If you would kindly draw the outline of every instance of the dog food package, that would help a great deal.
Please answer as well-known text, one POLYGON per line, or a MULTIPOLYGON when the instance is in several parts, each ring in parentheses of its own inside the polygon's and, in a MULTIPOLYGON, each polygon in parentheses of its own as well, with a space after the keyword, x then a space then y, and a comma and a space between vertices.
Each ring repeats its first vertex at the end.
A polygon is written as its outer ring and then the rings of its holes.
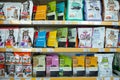
POLYGON ((9 28, 11 27, 5 29, 6 33, 5 36, 6 34, 5 43, 5 47, 8 48, 17 48, 18 46, 18 38, 19 28, 15 27, 17 28, 11 28, 13 27, 9 28))
POLYGON ((48 32, 49 35, 47 41, 47 46, 50 47, 58 47, 57 35, 57 31, 52 31, 48 32))
POLYGON ((86 76, 98 76, 98 57, 97 57, 92 54, 87 54, 86 59, 86 76))
POLYGON ((103 12, 104 16, 103 14, 104 21, 118 21, 119 9, 119 4, 118 0, 103 0, 103 4, 104 14, 103 12))
POLYGON ((45 77, 46 75, 46 64, 45 57, 47 56, 43 55, 36 55, 34 56, 33 57, 33 77, 45 77))
POLYGON ((24 48, 31 48, 33 44, 33 40, 34 32, 34 28, 20 28, 19 35, 19 47, 24 48))
POLYGON ((6 74, 5 77, 9 78, 10 77, 15 77, 15 65, 6 65, 6 70, 5 68, 6 72, 5 70, 6 74))
POLYGON ((32 0, 28 0, 30 1, 27 1, 23 3, 22 2, 21 13, 21 20, 27 21, 25 20, 31 20, 32 18, 33 3, 32 0))
POLYGON ((14 51, 14 56, 15 64, 22 64, 23 59, 22 56, 23 58, 23 53, 15 52, 14 51))
POLYGON ((73 63, 73 76, 85 76, 85 56, 83 55, 75 54, 77 55, 72 57, 73 63))
POLYGON ((5 29, 1 28, 0 31, 0 48, 4 48, 5 46, 5 37, 6 33, 5 29))
POLYGON ((4 6, 4 2, 0 2, 0 20, 5 20, 5 15, 3 10, 4 6))
POLYGON ((95 54, 96 57, 98 57, 98 76, 101 77, 107 77, 110 76, 108 77, 112 76, 112 71, 113 73, 112 66, 112 65, 114 54, 95 54))
POLYGON ((67 15, 66 13, 66 19, 69 20, 83 20, 83 0, 68 0, 67 5, 67 13, 66 11, 67 15))
POLYGON ((23 66, 23 77, 32 77, 32 66, 30 65, 25 65, 27 66, 23 66))
POLYGON ((57 19, 56 12, 56 1, 50 1, 52 2, 48 2, 47 7, 47 20, 56 20, 57 19))
POLYGON ((68 28, 68 47, 76 47, 77 43, 76 44, 77 36, 77 29, 75 28, 68 28))
POLYGON ((60 63, 59 72, 59 76, 72 76, 73 75, 72 72, 72 58, 64 55, 60 55, 59 59, 60 57, 60 63))
POLYGON ((4 64, 0 64, 0 78, 4 78, 5 76, 5 65, 4 64))
POLYGON ((23 77, 23 66, 21 65, 15 65, 15 75, 16 73, 15 77, 23 77))
POLYGON ((57 20, 65 20, 65 2, 59 2, 61 3, 57 3, 56 8, 57 12, 56 10, 57 16, 57 20))
POLYGON ((0 64, 5 64, 5 53, 0 53, 0 64))
POLYGON ((68 28, 58 28, 57 33, 58 45, 58 47, 67 47, 68 45, 67 46, 67 41, 68 37, 67 39, 68 33, 68 28))
POLYGON ((31 53, 29 52, 24 52, 22 58, 23 59, 22 62, 23 65, 31 65, 31 53))
POLYGON ((92 43, 92 48, 104 48, 104 44, 105 34, 105 27, 98 27, 93 29, 92 43))
POLYGON ((6 56, 5 61, 6 59, 6 64, 12 65, 10 64, 15 64, 15 58, 13 53, 6 53, 5 58, 6 56))
POLYGON ((117 29, 113 29, 107 28, 106 31, 106 39, 105 46, 106 48, 111 47, 117 47, 118 45, 118 38, 119 30, 117 29))
POLYGON ((91 28, 78 28, 78 33, 79 43, 79 47, 82 48, 91 48, 92 46, 92 37, 93 29, 91 28))
POLYGON ((46 58, 46 76, 51 77, 49 76, 54 77, 60 76, 59 75, 59 60, 58 56, 53 54, 54 55, 47 55, 46 58))
POLYGON ((101 21, 102 20, 101 11, 102 10, 101 7, 101 1, 99 0, 85 0, 85 10, 84 8, 85 12, 84 10, 85 16, 85 20, 86 20, 95 21, 93 20, 97 21, 101 21))
POLYGON ((20 18, 20 12, 21 14, 20 10, 21 11, 22 4, 18 2, 7 2, 9 3, 5 3, 3 10, 6 18, 6 20, 19 20, 20 18))

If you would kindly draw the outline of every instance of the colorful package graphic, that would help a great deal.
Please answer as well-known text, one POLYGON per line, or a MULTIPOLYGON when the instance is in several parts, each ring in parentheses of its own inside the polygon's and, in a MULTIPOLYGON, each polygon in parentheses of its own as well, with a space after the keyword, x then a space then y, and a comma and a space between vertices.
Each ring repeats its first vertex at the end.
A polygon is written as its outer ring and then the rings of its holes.
POLYGON ((5 17, 3 9, 4 5, 4 3, 0 2, 0 20, 5 20, 5 17))
POLYGON ((23 66, 21 65, 15 65, 15 72, 16 76, 14 77, 23 77, 23 66))
POLYGON ((31 65, 31 53, 30 52, 27 52, 23 53, 23 55, 22 60, 23 58, 22 62, 24 63, 21 64, 26 65, 31 65))
POLYGON ((14 54, 12 53, 6 53, 6 64, 14 64, 15 62, 14 54))
POLYGON ((7 75, 6 77, 14 77, 15 75, 15 66, 13 65, 6 65, 6 69, 7 75))
POLYGON ((22 59, 23 53, 20 53, 14 52, 14 56, 15 64, 22 64, 23 58, 22 59))
POLYGON ((5 46, 4 41, 5 43, 5 36, 6 34, 5 29, 1 28, 0 31, 0 48, 4 48, 5 46))
POLYGON ((28 66, 23 66, 23 74, 24 72, 23 77, 32 77, 32 66, 30 65, 28 66))
POLYGON ((5 64, 5 53, 0 53, 0 64, 5 64))
POLYGON ((5 76, 5 68, 4 64, 0 64, 0 78, 4 78, 5 76))

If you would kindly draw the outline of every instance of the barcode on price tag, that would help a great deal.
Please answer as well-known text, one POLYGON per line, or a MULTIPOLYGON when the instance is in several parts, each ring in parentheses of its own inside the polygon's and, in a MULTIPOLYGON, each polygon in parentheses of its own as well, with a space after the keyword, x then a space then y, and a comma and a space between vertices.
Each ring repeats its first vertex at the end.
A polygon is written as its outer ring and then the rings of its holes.
POLYGON ((104 77, 104 80, 111 80, 111 77, 104 77))
POLYGON ((117 26, 120 24, 117 22, 112 22, 112 25, 117 26))
POLYGON ((11 48, 6 48, 6 52, 13 52, 13 49, 11 48))
POLYGON ((115 48, 111 48, 110 51, 111 52, 116 52, 116 49, 115 48))
POLYGON ((113 80, 120 80, 120 78, 116 77, 115 76, 113 80))
POLYGON ((49 49, 48 47, 47 52, 54 52, 54 49, 50 48, 49 49))
POLYGON ((90 49, 88 48, 84 48, 84 52, 90 52, 90 49))

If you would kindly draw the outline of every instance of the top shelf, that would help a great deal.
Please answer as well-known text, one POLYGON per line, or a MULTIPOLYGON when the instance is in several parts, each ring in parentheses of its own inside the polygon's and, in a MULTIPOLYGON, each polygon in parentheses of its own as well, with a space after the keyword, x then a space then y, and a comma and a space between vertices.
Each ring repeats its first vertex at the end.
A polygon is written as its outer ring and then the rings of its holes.
POLYGON ((0 21, 0 25, 91 25, 95 26, 93 25, 98 26, 96 25, 103 26, 120 26, 120 21, 116 22, 112 22, 102 21, 55 21, 47 20, 33 21, 18 21, 13 20, 9 21, 0 21))

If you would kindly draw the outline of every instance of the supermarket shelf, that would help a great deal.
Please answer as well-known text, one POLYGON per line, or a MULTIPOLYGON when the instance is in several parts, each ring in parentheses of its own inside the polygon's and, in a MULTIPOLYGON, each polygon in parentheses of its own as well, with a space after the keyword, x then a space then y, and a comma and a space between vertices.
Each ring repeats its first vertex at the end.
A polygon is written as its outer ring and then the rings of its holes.
POLYGON ((55 21, 47 20, 33 21, 21 21, 15 20, 11 20, 9 21, 0 21, 0 25, 9 25, 7 24, 12 25, 17 25, 15 24, 20 25, 98 25, 111 26, 120 26, 120 20, 119 22, 115 22, 101 21, 55 21))
POLYGON ((0 48, 0 52, 48 52, 46 53, 53 52, 120 52, 120 48, 0 48))

